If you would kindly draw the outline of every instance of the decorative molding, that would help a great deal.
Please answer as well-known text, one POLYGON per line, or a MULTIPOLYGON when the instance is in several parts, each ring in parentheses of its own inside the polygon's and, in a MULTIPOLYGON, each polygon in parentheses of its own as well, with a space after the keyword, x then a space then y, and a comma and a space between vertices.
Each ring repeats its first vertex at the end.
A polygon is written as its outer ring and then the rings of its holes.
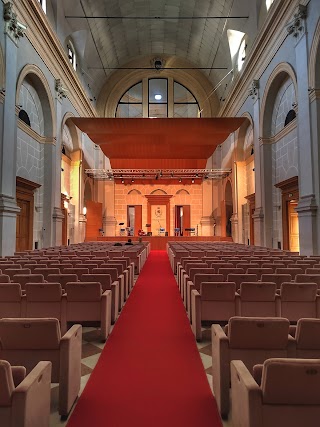
POLYGON ((40 135, 36 132, 29 126, 23 121, 19 118, 18 117, 17 122, 18 128, 22 130, 23 132, 27 134, 34 140, 41 144, 51 144, 55 145, 56 143, 56 138, 52 137, 48 137, 42 136, 40 135))
POLYGON ((253 100, 257 100, 259 97, 259 91, 260 85, 259 80, 254 79, 251 84, 251 87, 249 89, 249 95, 253 100))
POLYGON ((157 73, 160 73, 165 68, 166 62, 163 58, 159 57, 154 57, 150 62, 151 66, 154 68, 157 73))
POLYGON ((3 4, 3 18, 5 22, 5 32, 13 41, 16 45, 20 38, 24 37, 25 31, 27 28, 25 25, 18 21, 17 16, 17 15, 13 10, 13 3, 9 2, 3 4))
POLYGON ((309 89, 309 96, 310 102, 312 102, 317 99, 320 99, 320 89, 309 89))
POLYGON ((18 0, 15 5, 17 14, 28 26, 28 30, 26 36, 47 67, 51 72, 55 78, 61 78, 64 82, 68 91, 68 98, 80 116, 89 117, 97 117, 98 115, 88 95, 85 91, 79 78, 68 59, 65 51, 58 37, 52 28, 46 16, 43 12, 39 1, 35 0, 18 0))
POLYGON ((259 137, 260 145, 271 144, 277 143, 280 140, 286 136, 295 129, 297 128, 297 117, 293 120, 274 136, 267 138, 259 137))
POLYGON ((57 98, 61 101, 65 98, 67 97, 67 89, 63 87, 61 80, 62 79, 56 79, 55 82, 55 89, 57 94, 57 98))
POLYGON ((273 7, 269 11, 267 17, 254 42, 245 62, 241 72, 235 80, 233 85, 228 95, 217 116, 235 116, 248 97, 249 86, 253 79, 260 79, 273 58, 285 40, 289 36, 286 30, 283 26, 283 22, 289 22, 298 4, 307 4, 307 0, 300 1, 298 0, 284 0, 275 2, 273 7))
MULTIPOLYGON (((259 132, 262 137, 264 137, 266 122, 267 118, 266 117, 266 113, 268 113, 270 122, 271 124, 272 117, 271 119, 272 112, 267 109, 267 105, 269 105, 268 101, 270 96, 272 96, 271 90, 273 85, 279 77, 285 73, 290 77, 295 87, 295 91, 296 97, 298 93, 297 80, 295 72, 293 68, 289 63, 285 62, 280 62, 274 69, 270 75, 266 84, 265 87, 260 109, 260 115, 261 119, 259 122, 260 127, 259 132)), ((274 100, 276 96, 274 93, 274 100)))
POLYGON ((289 35, 293 35, 297 40, 305 33, 306 26, 306 22, 305 22, 307 15, 307 6, 305 5, 300 4, 299 3, 297 12, 294 15, 293 21, 289 24, 286 27, 287 31, 289 35))
POLYGON ((318 21, 314 34, 310 51, 308 68, 309 74, 309 85, 310 87, 309 92, 309 96, 311 95, 312 97, 312 91, 317 90, 316 88, 315 90, 316 84, 316 75, 320 71, 317 69, 318 53, 320 50, 320 19, 319 17, 318 21))

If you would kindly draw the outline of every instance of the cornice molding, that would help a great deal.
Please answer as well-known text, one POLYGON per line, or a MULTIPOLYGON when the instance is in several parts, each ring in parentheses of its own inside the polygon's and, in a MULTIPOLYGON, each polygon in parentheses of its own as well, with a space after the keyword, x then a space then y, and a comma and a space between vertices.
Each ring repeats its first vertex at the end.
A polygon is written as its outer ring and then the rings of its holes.
POLYGON ((17 122, 18 128, 28 135, 33 139, 39 143, 42 144, 51 144, 55 145, 56 143, 56 138, 51 138, 43 136, 40 135, 36 132, 29 126, 19 118, 18 117, 17 122))
POLYGON ((265 22, 255 40, 248 56, 245 62, 243 70, 238 75, 231 90, 218 114, 219 117, 224 116, 235 116, 248 97, 251 84, 253 80, 259 80, 270 62, 288 36, 288 32, 284 24, 291 20, 299 4, 307 4, 308 0, 275 0, 274 7, 270 9, 265 22))
POLYGON ((320 89, 311 89, 309 92, 309 96, 310 102, 312 102, 318 99, 320 99, 320 89))
POLYGON ((297 120, 296 118, 293 120, 287 125, 279 132, 275 135, 271 137, 267 138, 260 138, 260 145, 271 144, 277 143, 280 140, 286 136, 290 133, 295 129, 297 128, 297 120))
POLYGON ((312 90, 315 88, 316 82, 316 74, 317 52, 319 51, 320 47, 320 20, 319 18, 313 38, 310 53, 308 71, 309 69, 309 85, 312 90))
POLYGON ((42 10, 38 0, 14 0, 15 10, 18 16, 28 27, 25 37, 29 40, 52 74, 55 79, 61 79, 64 83, 68 92, 68 98, 80 116, 88 117, 97 117, 98 115, 88 96, 84 90, 80 80, 72 66, 69 62, 65 51, 60 41, 47 20, 46 16, 42 10))

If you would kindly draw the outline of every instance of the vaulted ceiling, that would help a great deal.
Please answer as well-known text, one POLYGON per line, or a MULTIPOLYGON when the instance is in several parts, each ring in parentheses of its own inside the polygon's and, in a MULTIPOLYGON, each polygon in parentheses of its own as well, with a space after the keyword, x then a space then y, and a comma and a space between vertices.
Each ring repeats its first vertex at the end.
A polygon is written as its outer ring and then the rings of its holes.
MULTIPOLYGON (((233 68, 227 36, 227 30, 232 29, 244 32, 248 35, 248 47, 249 49, 257 33, 261 6, 265 1, 259 0, 69 0, 63 2, 64 12, 70 35, 80 56, 79 63, 83 77, 91 89, 94 96, 98 97, 101 89, 111 74, 132 61, 159 55, 186 60, 195 67, 207 68, 201 70, 214 86, 233 68), (223 69, 217 70, 216 66, 223 69)), ((231 73, 218 91, 222 99, 228 90, 227 85, 233 77, 231 73)))

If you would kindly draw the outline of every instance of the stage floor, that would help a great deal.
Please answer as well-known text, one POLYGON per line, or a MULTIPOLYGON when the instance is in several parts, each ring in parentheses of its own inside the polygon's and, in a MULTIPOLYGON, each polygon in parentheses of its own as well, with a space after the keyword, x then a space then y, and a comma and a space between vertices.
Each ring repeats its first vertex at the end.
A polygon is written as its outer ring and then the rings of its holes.
MULTIPOLYGON (((185 241, 189 242, 198 241, 209 241, 213 242, 218 241, 228 241, 232 242, 232 238, 228 237, 210 236, 183 236, 179 237, 173 236, 142 236, 142 242, 150 242, 151 246, 151 250, 166 250, 166 246, 167 242, 171 242, 176 241, 174 242, 185 241)), ((136 236, 131 237, 125 236, 105 236, 103 237, 98 237, 97 240, 98 241, 126 242, 130 237, 132 240, 132 242, 138 242, 140 237, 136 236)))

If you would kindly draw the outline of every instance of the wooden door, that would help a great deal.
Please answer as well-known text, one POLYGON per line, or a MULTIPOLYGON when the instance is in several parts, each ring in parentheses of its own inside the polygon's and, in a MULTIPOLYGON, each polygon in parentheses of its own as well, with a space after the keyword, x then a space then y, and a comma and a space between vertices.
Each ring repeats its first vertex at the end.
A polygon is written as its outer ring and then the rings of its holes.
POLYGON ((86 203, 87 212, 86 217, 87 221, 86 226, 86 236, 85 241, 96 240, 100 235, 100 231, 99 231, 102 227, 102 203, 87 200, 86 203))
POLYGON ((288 202, 288 214, 289 236, 289 250, 292 252, 299 252, 300 249, 299 244, 299 231, 298 214, 295 210, 298 204, 295 202, 288 202))
POLYGON ((135 205, 135 212, 134 229, 134 236, 138 236, 138 232, 142 229, 142 205, 135 205))
POLYGON ((20 177, 16 177, 16 198, 17 204, 20 208, 20 212, 17 214, 16 223, 16 251, 33 250, 33 224, 34 202, 34 191, 41 186, 38 184, 20 177))
POLYGON ((17 199, 17 205, 19 206, 20 210, 17 216, 16 225, 16 251, 22 251, 32 249, 30 246, 29 234, 30 212, 30 201, 28 200, 17 199))
POLYGON ((184 235, 190 236, 188 235, 190 235, 190 231, 189 231, 185 233, 185 229, 191 228, 191 210, 190 205, 183 205, 183 225, 184 231, 183 229, 184 235))

